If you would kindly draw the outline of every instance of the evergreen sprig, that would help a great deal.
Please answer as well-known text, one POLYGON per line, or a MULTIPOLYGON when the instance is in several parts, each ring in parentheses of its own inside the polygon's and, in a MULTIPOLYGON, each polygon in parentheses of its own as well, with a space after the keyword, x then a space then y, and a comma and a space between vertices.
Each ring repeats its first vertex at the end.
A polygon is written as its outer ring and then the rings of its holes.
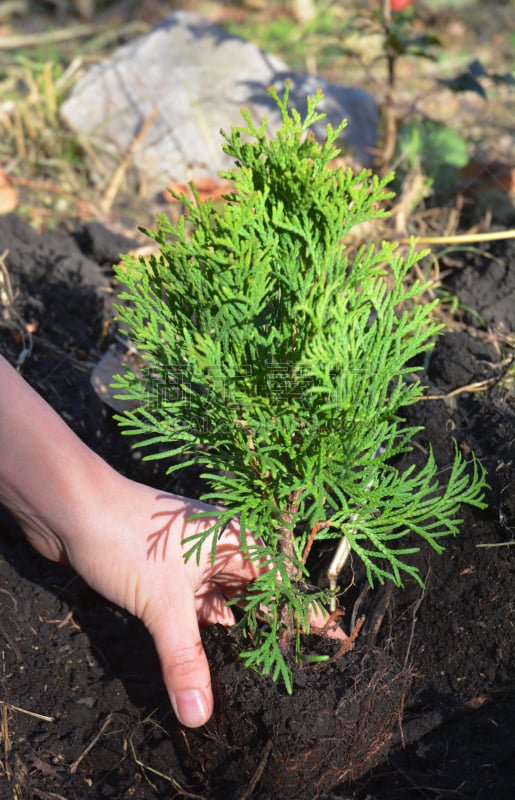
POLYGON ((317 539, 347 538, 352 550, 363 560, 370 583, 390 578, 399 586, 406 575, 421 580, 409 557, 419 550, 421 538, 441 552, 441 538, 459 531, 456 515, 462 502, 481 508, 485 473, 474 460, 471 472, 458 450, 446 483, 440 485, 432 453, 421 470, 397 471, 396 458, 409 450, 416 429, 405 423, 401 410, 420 399, 424 391, 415 373, 441 327, 434 317, 435 304, 422 298, 429 284, 413 279, 413 267, 421 257, 413 248, 403 257, 394 244, 365 245, 348 258, 345 235, 362 222, 384 216, 389 180, 332 166, 340 130, 327 126, 326 142, 320 144, 309 129, 324 116, 316 111, 322 94, 309 98, 306 117, 288 109, 288 87, 282 97, 271 91, 282 114, 282 126, 274 138, 267 135, 266 120, 258 128, 244 111, 245 126, 225 134, 225 150, 236 166, 224 175, 235 186, 221 209, 182 197, 187 213, 176 225, 161 215, 155 232, 146 231, 159 245, 159 253, 149 259, 126 257, 117 275, 126 286, 118 316, 145 362, 140 375, 127 371, 117 385, 139 406, 119 419, 125 433, 138 437, 138 445, 156 449, 148 458, 168 459, 170 473, 191 464, 202 465, 209 490, 202 499, 220 505, 214 526, 185 540, 188 557, 197 556, 210 539, 214 559, 219 535, 237 512, 242 531, 252 530, 262 541, 250 551, 241 540, 247 557, 269 565, 241 600, 244 627, 254 644, 243 656, 247 664, 291 684, 288 648, 301 660, 300 634, 308 630, 310 609, 328 605, 329 590, 312 587, 303 558, 310 534, 318 526, 317 539))

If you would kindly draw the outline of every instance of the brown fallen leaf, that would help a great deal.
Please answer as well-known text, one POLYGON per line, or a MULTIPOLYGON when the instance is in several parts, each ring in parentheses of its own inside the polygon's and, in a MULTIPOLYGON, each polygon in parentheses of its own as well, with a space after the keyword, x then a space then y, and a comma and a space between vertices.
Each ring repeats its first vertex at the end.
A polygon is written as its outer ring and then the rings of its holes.
POLYGON ((230 193, 233 189, 233 183, 227 180, 214 178, 209 176, 198 176, 191 179, 187 184, 179 183, 174 183, 170 184, 163 194, 165 200, 172 203, 179 202, 172 192, 179 195, 183 194, 192 199, 191 185, 193 185, 198 193, 201 202, 208 200, 218 201, 223 199, 223 195, 230 193))
POLYGON ((496 221, 506 223, 515 218, 515 166, 499 160, 484 161, 471 160, 465 167, 461 169, 457 189, 463 205, 475 206, 474 217, 481 217, 488 212, 496 221))
POLYGON ((18 192, 11 179, 4 170, 0 166, 0 214, 6 214, 16 210, 18 203, 18 192))
POLYGON ((464 191, 472 191, 486 185, 493 184, 501 190, 515 198, 515 166, 506 163, 499 160, 495 160, 484 162, 475 160, 471 160, 467 165, 460 170, 460 180, 464 191))

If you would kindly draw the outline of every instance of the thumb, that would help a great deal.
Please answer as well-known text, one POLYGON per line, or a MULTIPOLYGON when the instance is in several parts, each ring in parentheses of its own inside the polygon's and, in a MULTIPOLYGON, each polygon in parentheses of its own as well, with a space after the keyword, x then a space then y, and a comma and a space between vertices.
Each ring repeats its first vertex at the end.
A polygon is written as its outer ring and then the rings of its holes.
POLYGON ((190 613, 183 607, 175 613, 170 609, 155 619, 149 627, 159 656, 163 678, 171 703, 180 722, 189 727, 199 727, 207 722, 213 711, 213 702, 209 666, 202 644, 194 607, 192 602, 190 613))

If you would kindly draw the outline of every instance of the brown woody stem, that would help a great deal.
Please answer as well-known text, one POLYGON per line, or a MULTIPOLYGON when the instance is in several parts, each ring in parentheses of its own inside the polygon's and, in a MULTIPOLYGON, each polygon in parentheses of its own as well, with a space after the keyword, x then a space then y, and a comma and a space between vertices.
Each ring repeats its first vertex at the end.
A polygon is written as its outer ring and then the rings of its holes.
MULTIPOLYGON (((282 516, 283 522, 279 529, 280 535, 280 552, 286 557, 285 562, 286 570, 291 581, 294 582, 300 578, 300 569, 296 563, 296 556, 293 544, 294 528, 294 521, 299 509, 299 502, 303 489, 298 489, 291 493, 288 499, 287 506, 282 516)), ((295 624, 286 603, 283 603, 279 611, 279 617, 284 626, 280 636, 279 644, 283 652, 287 649, 295 628, 295 624)))

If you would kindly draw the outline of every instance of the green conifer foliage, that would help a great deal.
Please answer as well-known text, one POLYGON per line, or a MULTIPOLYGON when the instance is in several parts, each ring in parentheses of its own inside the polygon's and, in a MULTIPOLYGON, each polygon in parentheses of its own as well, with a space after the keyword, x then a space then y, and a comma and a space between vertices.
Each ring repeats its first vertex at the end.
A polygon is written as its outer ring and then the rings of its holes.
POLYGON ((139 446, 154 446, 150 458, 168 459, 170 473, 189 464, 202 465, 209 490, 202 499, 220 506, 215 526, 186 540, 187 557, 197 557, 204 545, 216 552, 217 537, 237 512, 242 530, 251 530, 261 542, 246 555, 272 567, 258 578, 241 601, 243 626, 253 644, 243 656, 248 665, 282 678, 291 689, 290 657, 302 658, 300 634, 308 630, 310 608, 327 607, 329 590, 311 586, 303 557, 311 533, 317 525, 316 541, 347 538, 352 550, 364 562, 370 584, 388 578, 400 586, 407 575, 422 582, 410 559, 423 540, 440 552, 444 536, 457 534, 461 520, 456 516, 462 503, 483 507, 484 472, 474 459, 468 466, 458 450, 450 472, 440 484, 431 452, 423 468, 398 472, 395 459, 408 450, 416 429, 405 424, 401 410, 421 398, 424 390, 414 373, 441 327, 434 319, 434 302, 420 301, 428 285, 407 277, 421 256, 412 249, 404 257, 394 244, 363 245, 348 258, 344 237, 359 223, 383 216, 388 180, 331 166, 339 131, 328 125, 325 143, 318 143, 309 128, 324 116, 316 111, 322 95, 309 98, 306 117, 288 108, 288 88, 282 98, 272 92, 284 119, 275 137, 267 136, 266 121, 258 128, 243 111, 245 126, 225 134, 225 151, 234 159, 234 168, 222 176, 233 180, 234 189, 221 209, 182 198, 188 214, 175 226, 163 215, 151 236, 159 245, 159 254, 148 259, 126 257, 117 274, 125 286, 118 317, 145 362, 140 376, 128 371, 117 382, 124 395, 140 405, 119 419, 125 432, 137 437, 139 446))

